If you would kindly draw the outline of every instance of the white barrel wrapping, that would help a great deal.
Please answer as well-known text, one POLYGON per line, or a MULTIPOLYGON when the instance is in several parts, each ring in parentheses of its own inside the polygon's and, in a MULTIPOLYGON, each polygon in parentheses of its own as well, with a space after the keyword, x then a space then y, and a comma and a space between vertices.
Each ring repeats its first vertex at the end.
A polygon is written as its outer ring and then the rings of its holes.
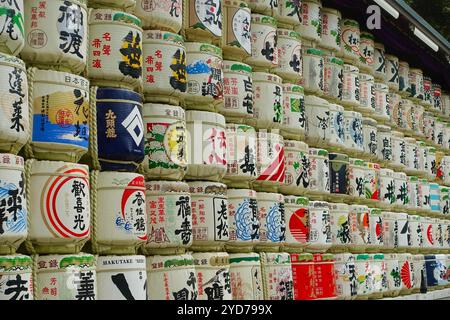
MULTIPOLYGON (((157 1, 153 0, 137 0, 134 12, 142 21, 142 27, 146 30, 168 30, 166 31, 177 33, 181 30, 183 18, 183 9, 182 0, 161 0, 157 1)), ((128 0, 122 2, 134 2, 134 0, 128 0)), ((115 0, 107 0, 105 1, 113 2, 115 0)))
POLYGON ((308 245, 309 225, 309 198, 293 196, 284 196, 285 208, 286 230, 286 243, 284 250, 291 252, 300 252, 308 245))
POLYGON ((289 139, 293 139, 300 140, 304 139, 306 133, 307 119, 306 121, 305 101, 304 90, 302 86, 291 84, 283 84, 283 121, 281 127, 281 132, 284 138, 289 139))
POLYGON ((255 253, 249 253, 247 254, 229 254, 230 268, 230 274, 233 300, 263 300, 263 292, 260 256, 255 253))
POLYGON ((255 69, 259 69, 267 71, 268 69, 277 67, 279 59, 278 54, 279 54, 277 44, 277 23, 275 19, 269 16, 251 13, 251 57, 244 59, 244 62, 249 64, 255 69))
POLYGON ((260 254, 261 259, 262 275, 263 284, 264 300, 293 300, 294 298, 292 271, 290 256, 288 253, 266 253, 264 252, 260 254))
POLYGON ((32 274, 33 261, 31 257, 23 255, 0 255, 0 277, 2 281, 0 284, 0 301, 9 300, 33 300, 33 288, 34 280, 32 274))
POLYGON ((286 29, 277 29, 277 38, 278 60, 278 66, 272 70, 276 74, 283 78, 283 80, 295 83, 301 79, 303 73, 301 45, 301 41, 300 34, 294 31, 286 29))
POLYGON ((286 165, 286 172, 284 182, 279 188, 282 193, 298 195, 305 193, 309 186, 310 182, 309 170, 310 170, 309 150, 308 145, 300 141, 286 140, 285 143, 286 165))
POLYGON ((250 56, 252 52, 251 31, 251 13, 250 9, 244 1, 236 0, 223 0, 223 25, 226 26, 223 30, 223 34, 221 40, 221 46, 223 51, 223 55, 225 59, 235 60, 239 61, 250 56))

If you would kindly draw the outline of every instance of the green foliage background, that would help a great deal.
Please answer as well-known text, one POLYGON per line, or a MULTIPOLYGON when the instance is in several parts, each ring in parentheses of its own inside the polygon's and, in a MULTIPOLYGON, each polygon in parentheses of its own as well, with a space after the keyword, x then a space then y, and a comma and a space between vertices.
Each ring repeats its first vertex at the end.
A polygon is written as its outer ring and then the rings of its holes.
POLYGON ((431 25, 438 31, 448 40, 450 39, 450 0, 404 0, 409 5, 431 25))

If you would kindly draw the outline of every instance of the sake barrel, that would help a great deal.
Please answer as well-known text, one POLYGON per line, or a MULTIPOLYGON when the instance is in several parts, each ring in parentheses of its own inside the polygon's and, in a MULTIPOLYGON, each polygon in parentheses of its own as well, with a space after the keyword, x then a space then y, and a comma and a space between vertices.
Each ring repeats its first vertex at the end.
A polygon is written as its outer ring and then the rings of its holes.
POLYGON ((442 94, 442 111, 443 115, 447 117, 447 118, 450 117, 450 96, 448 93, 448 92, 443 91, 442 94))
POLYGON ((142 68, 143 62, 141 21, 133 15, 119 11, 108 9, 95 9, 90 12, 89 21, 89 39, 90 43, 87 70, 87 75, 93 84, 100 86, 106 86, 123 87, 131 89, 141 89, 142 85, 142 76, 143 72, 142 68))
POLYGON ((177 33, 181 30, 183 18, 183 9, 181 0, 165 0, 161 1, 147 0, 138 0, 134 11, 137 17, 141 18, 143 30, 166 30, 172 32, 177 33))
POLYGON ((294 300, 314 300, 316 296, 315 292, 314 281, 314 259, 312 253, 292 253, 290 256, 291 260, 293 281, 294 287, 294 300))
POLYGON ((29 70, 30 91, 32 104, 29 111, 32 113, 31 138, 30 144, 25 148, 29 157, 45 160, 55 160, 76 162, 88 151, 90 110, 89 99, 89 81, 82 77, 67 73, 54 71, 42 70, 33 68, 29 70))
POLYGON ((262 72, 254 72, 252 76, 253 78, 254 97, 253 98, 254 116, 246 121, 249 125, 253 126, 258 129, 279 129, 283 121, 283 99, 284 95, 283 92, 282 79, 278 76, 273 74, 262 72))
POLYGON ((284 194, 290 194, 297 195, 304 194, 308 189, 310 182, 310 177, 309 172, 310 168, 309 149, 308 145, 304 142, 291 140, 285 140, 286 166, 286 170, 284 183, 280 185, 279 190, 284 194))
POLYGON ((252 68, 248 65, 243 63, 227 60, 223 61, 223 71, 224 75, 223 82, 223 91, 224 99, 223 104, 219 104, 217 107, 219 112, 225 116, 228 121, 239 123, 243 122, 248 118, 252 118, 254 113, 253 94, 252 68))
POLYGON ((443 169, 444 184, 448 186, 450 185, 450 156, 445 156, 443 162, 444 162, 443 169))
POLYGON ((144 158, 144 128, 142 116, 142 99, 139 94, 126 89, 114 88, 95 88, 96 93, 94 97, 91 96, 91 104, 89 107, 94 109, 90 114, 90 124, 92 132, 89 136, 89 155, 92 160, 94 169, 98 169, 116 171, 135 171, 144 158))
MULTIPOLYGON (((137 0, 126 0, 122 1, 118 4, 116 0, 88 0, 88 4, 90 8, 115 7, 117 7, 127 12, 132 11, 133 11, 136 5, 137 0)), ((146 3, 150 4, 150 1, 146 0, 141 0, 146 3)))
POLYGON ((399 74, 399 92, 402 97, 407 97, 410 95, 411 89, 409 75, 410 66, 409 66, 408 62, 404 61, 399 61, 399 70, 398 68, 399 74))
POLYGON ((364 194, 366 201, 378 206, 380 197, 380 165, 377 163, 366 162, 365 168, 364 183, 364 194))
POLYGON ((287 84, 283 84, 283 121, 281 127, 281 132, 284 138, 289 139, 303 140, 305 137, 307 125, 305 106, 305 99, 303 87, 293 84, 287 84))
POLYGON ((317 196, 325 196, 329 195, 330 191, 330 177, 329 160, 329 156, 328 151, 322 149, 310 148, 309 151, 310 168, 309 170, 310 182, 309 187, 307 193, 317 196))
POLYGON ((147 280, 146 265, 145 256, 134 255, 136 256, 99 256, 96 261, 97 283, 97 300, 147 300, 147 288, 146 284, 147 280))
POLYGON ((374 48, 374 57, 373 72, 376 80, 384 82, 385 81, 386 81, 387 74, 386 65, 385 48, 383 44, 379 43, 375 43, 374 48))
POLYGON ((426 167, 427 171, 428 178, 431 180, 435 180, 433 179, 435 178, 437 169, 436 164, 436 149, 433 147, 427 147, 426 167))
POLYGON ((154 179, 181 180, 185 174, 188 162, 189 149, 186 124, 185 119, 185 112, 181 107, 162 104, 145 104, 143 108, 143 121, 145 125, 145 130, 144 149, 145 157, 140 167, 140 171, 145 177, 154 179))
POLYGON ((439 147, 443 147, 444 129, 445 126, 447 125, 442 118, 437 118, 435 122, 435 128, 434 139, 434 143, 439 147))
POLYGON ((415 280, 414 277, 413 262, 413 258, 411 254, 407 253, 403 253, 398 255, 399 261, 400 276, 402 284, 402 288, 401 289, 400 294, 403 295, 411 294, 413 289, 415 280))
POLYGON ((277 68, 279 60, 277 42, 277 23, 275 19, 269 16, 251 13, 251 56, 244 59, 244 62, 249 64, 256 70, 261 70, 266 71, 272 68, 277 68))
POLYGON ((436 243, 435 235, 436 235, 434 228, 433 220, 431 218, 427 217, 423 217, 422 224, 424 235, 423 249, 422 252, 434 252, 434 250, 436 243))
POLYGON ((363 147, 364 153, 374 160, 377 159, 377 147, 378 149, 377 140, 377 122, 374 120, 370 118, 365 118, 365 116, 362 120, 363 130, 363 140, 364 144, 363 147))
POLYGON ((389 97, 389 89, 386 83, 376 82, 375 85, 375 110, 374 117, 378 120, 384 122, 386 122, 390 120, 389 97))
POLYGON ((279 11, 279 5, 278 1, 262 0, 246 0, 246 2, 249 6, 250 7, 252 12, 268 15, 268 16, 273 15, 279 11))
POLYGON ((306 109, 307 126, 306 141, 307 143, 316 147, 320 147, 328 145, 330 138, 330 104, 325 100, 312 95, 305 96, 305 111, 306 109))
POLYGON ((329 144, 333 149, 338 150, 344 150, 346 141, 345 130, 345 126, 344 109, 342 106, 335 104, 329 104, 330 127, 329 131, 330 135, 329 140, 329 144))
POLYGON ((401 281, 400 270, 399 265, 398 254, 394 253, 384 253, 386 264, 386 270, 388 289, 383 295, 389 297, 394 297, 399 295, 401 288, 401 281))
POLYGON ((321 42, 322 32, 322 19, 321 14, 322 2, 319 0, 302 0, 301 3, 301 10, 300 25, 294 29, 301 34, 303 39, 319 43, 321 42))
POLYGON ((33 300, 33 281, 32 270, 33 262, 30 256, 16 254, 18 255, 0 255, 0 276, 2 279, 2 283, 0 286, 0 301, 7 300, 33 300))
POLYGON ((257 135, 255 130, 253 127, 242 124, 232 124, 228 123, 226 135, 227 139, 227 172, 223 180, 227 185, 231 186, 240 187, 240 186, 248 188, 252 180, 256 179, 257 175, 256 169, 257 145, 257 135))
POLYGON ((182 255, 173 255, 165 256, 157 255, 146 257, 147 279, 147 284, 148 300, 197 300, 199 291, 194 264, 194 260, 191 254, 186 254, 182 255))
POLYGON ((433 108, 434 112, 441 114, 443 113, 442 104, 442 88, 440 84, 436 83, 432 83, 433 101, 433 108))
POLYGON ((334 300, 336 297, 336 291, 334 259, 334 255, 327 253, 322 254, 314 254, 314 282, 316 297, 317 300, 334 300))
POLYGON ((373 76, 368 74, 363 73, 359 73, 358 77, 359 81, 360 89, 360 99, 359 110, 365 114, 372 114, 375 110, 375 81, 373 76))
POLYGON ((392 162, 391 166, 399 170, 404 170, 406 166, 406 146, 405 137, 403 133, 396 131, 392 131, 391 141, 392 145, 392 162))
POLYGON ((370 266, 370 255, 365 253, 360 254, 355 254, 355 275, 358 283, 356 290, 357 294, 356 299, 359 300, 367 300, 372 292, 372 282, 370 266))
POLYGON ((427 163, 427 159, 428 151, 426 143, 423 141, 417 141, 419 152, 419 171, 420 175, 425 176, 427 175, 427 169, 428 171, 427 163))
POLYGON ((279 9, 279 15, 275 14, 276 19, 277 17, 278 26, 283 28, 290 29, 297 27, 301 24, 301 11, 302 9, 300 1, 286 0, 288 1, 281 1, 278 3, 279 9))
POLYGON ((432 109, 433 105, 433 96, 432 85, 432 81, 431 77, 424 75, 423 79, 424 97, 422 102, 421 100, 421 104, 425 106, 428 109, 432 109))
POLYGON ((0 117, 3 119, 0 125, 0 151, 17 154, 30 137, 30 126, 29 113, 28 82, 25 63, 18 58, 0 53, 0 79, 1 83, 9 83, 0 92, 3 101, 0 105, 0 117))
POLYGON ((409 73, 409 78, 411 89, 410 96, 414 101, 418 102, 423 100, 424 98, 424 82, 423 71, 420 69, 414 68, 410 68, 409 73))
POLYGON ((450 150, 450 123, 447 123, 445 127, 444 126, 443 143, 443 148, 449 150, 450 150))
POLYGON ((223 29, 223 34, 221 38, 221 46, 223 50, 223 54, 226 59, 241 61, 242 59, 251 55, 251 13, 250 9, 244 1, 228 0, 223 1, 223 25, 227 27, 223 29))
MULTIPOLYGON (((406 115, 407 109, 404 110, 403 105, 403 101, 400 95, 390 90, 389 95, 389 113, 391 116, 389 123, 393 128, 403 128, 404 124, 405 126, 407 125, 403 123, 411 119, 411 110, 409 110, 409 119, 407 118, 403 118, 403 111, 406 115)), ((410 105, 408 104, 405 106, 410 107, 410 105)), ((408 103, 406 100, 405 98, 405 103, 408 103)))
POLYGON ((383 218, 381 209, 375 208, 369 208, 370 213, 369 214, 369 225, 370 229, 369 233, 370 233, 369 239, 370 246, 366 249, 369 251, 374 251, 383 250, 384 243, 383 234, 383 218))
POLYGON ((323 93, 326 98, 337 102, 341 100, 343 92, 343 71, 344 61, 338 58, 328 55, 324 56, 324 76, 323 93))
POLYGON ((183 39, 180 35, 166 31, 154 30, 148 30, 143 32, 143 91, 146 102, 158 102, 176 105, 180 103, 181 96, 186 92, 187 83, 186 64, 186 53, 183 39))
POLYGON ((303 73, 303 77, 301 83, 307 93, 317 95, 319 96, 323 94, 324 86, 324 53, 322 50, 314 48, 310 42, 309 44, 303 40, 302 45, 303 73))
MULTIPOLYGON (((398 121, 398 126, 408 133, 413 133, 414 127, 413 121, 415 121, 414 116, 414 109, 415 107, 411 100, 406 99, 402 99, 399 105, 398 115, 397 113, 398 121)), ((390 105, 392 101, 392 99, 391 98, 390 101, 390 105)), ((394 117, 395 115, 391 113, 394 117)))
POLYGON ((412 123, 412 129, 414 133, 414 135, 422 137, 424 136, 424 114, 425 110, 423 106, 416 104, 413 106, 412 115, 411 114, 412 118, 413 118, 412 123))
POLYGON ((218 47, 209 44, 196 42, 185 42, 187 56, 186 60, 187 86, 186 94, 184 96, 184 104, 187 109, 192 109, 212 111, 219 105, 223 103, 223 69, 222 50, 218 47))
POLYGON ((394 56, 395 55, 386 54, 385 58, 386 58, 387 81, 390 90, 397 92, 399 91, 399 61, 398 57, 394 56))
POLYGON ((411 230, 408 221, 408 214, 406 213, 397 213, 399 212, 395 213, 396 217, 397 231, 398 245, 396 251, 397 252, 405 252, 410 249, 412 245, 411 234, 411 230))
POLYGON ((351 242, 349 248, 351 252, 364 252, 366 248, 370 245, 370 221, 369 217, 370 211, 368 207, 363 205, 351 205, 349 208, 349 214, 350 234, 351 242))
POLYGON ((345 18, 340 20, 341 32, 341 53, 343 57, 346 62, 354 63, 354 62, 358 61, 359 57, 360 43, 360 27, 359 23, 355 20, 345 18))
POLYGON ((250 252, 255 244, 259 242, 259 233, 260 223, 257 199, 257 194, 254 190, 248 189, 227 189, 228 205, 228 209, 229 219, 228 223, 229 227, 229 240, 226 244, 227 251, 232 252, 250 252))
POLYGON ((443 220, 439 219, 433 219, 433 227, 435 234, 435 250, 440 250, 444 249, 444 240, 443 235, 444 237, 443 230, 443 220))
POLYGON ((388 290, 387 284, 386 273, 386 264, 383 253, 378 253, 374 254, 370 254, 369 262, 371 271, 372 289, 373 291, 369 297, 371 299, 380 299, 383 297, 383 293, 388 290))
POLYGON ((310 229, 309 232, 308 245, 306 249, 309 252, 324 252, 330 248, 331 248, 332 244, 331 220, 330 213, 330 205, 328 202, 318 201, 310 201, 309 206, 309 225, 310 229))
POLYGON ((429 212, 431 210, 430 199, 430 183, 425 179, 419 179, 419 183, 418 184, 419 188, 419 192, 420 210, 424 210, 429 212))
POLYGON ((256 161, 258 176, 256 180, 252 182, 252 188, 259 190, 265 190, 273 192, 277 191, 281 183, 285 182, 286 170, 286 164, 284 140, 283 137, 275 133, 269 132, 261 131, 257 133, 257 159, 256 161))
POLYGON ((430 112, 425 112, 424 115, 424 133, 427 140, 431 143, 433 143, 435 138, 435 131, 436 117, 430 112))
POLYGON ((408 184, 410 189, 409 192, 410 202, 409 200, 408 208, 414 212, 416 212, 419 208, 420 210, 421 201, 419 193, 419 178, 416 176, 409 176, 408 179, 408 184))
POLYGON ((93 229, 92 240, 92 248, 94 253, 103 254, 136 254, 138 248, 144 244, 148 238, 148 214, 146 211, 146 198, 144 180, 144 176, 135 173, 117 172, 104 172, 92 171, 91 176, 92 189, 91 187, 93 216, 92 223, 93 229))
POLYGON ((285 196, 284 200, 286 227, 286 244, 282 249, 289 252, 302 252, 308 243, 309 229, 309 198, 293 196, 285 196))
POLYGON ((26 164, 27 177, 26 186, 29 207, 27 249, 31 253, 78 253, 90 236, 91 223, 89 169, 86 165, 61 162, 28 160, 26 164))
MULTIPOLYGON (((300 34, 294 31, 286 29, 277 29, 277 38, 278 60, 278 66, 271 71, 280 76, 285 82, 287 81, 296 83, 301 79, 303 72, 300 34)), ((288 1, 280 1, 283 2, 290 2, 288 1)))
POLYGON ((336 293, 339 299, 348 300, 355 299, 357 294, 357 289, 358 281, 356 277, 355 266, 355 255, 348 253, 343 253, 339 254, 335 254, 335 270, 336 293))
POLYGON ((263 285, 264 300, 294 300, 294 295, 291 259, 289 253, 269 253, 263 252, 260 253, 261 261, 263 285))
POLYGON ((343 92, 341 102, 344 106, 352 108, 358 108, 360 105, 360 95, 359 74, 359 70, 357 67, 350 64, 344 64, 343 69, 343 92))
POLYGON ((145 205, 147 216, 147 232, 146 243, 141 247, 146 254, 182 254, 188 247, 192 245, 193 223, 193 213, 191 209, 191 199, 189 191, 189 185, 183 182, 167 181, 148 181, 145 185, 145 192, 146 200, 145 205))
POLYGON ((0 154, 0 190, 2 190, 0 194, 0 254, 14 254, 20 245, 27 237, 27 213, 28 215, 27 202, 28 192, 25 188, 25 175, 24 158, 10 154, 0 154))
MULTIPOLYGON (((21 52, 24 47, 25 43, 24 28, 24 5, 23 0, 16 1, 6 1, 2 3, 0 8, 5 16, 3 23, 4 27, 1 35, 0 36, 0 51, 10 55, 17 56, 21 52), (4 34, 3 30, 4 32, 7 24, 8 28, 4 34)), ((33 21, 37 21, 37 15, 33 21)))
POLYGON ((227 168, 227 159, 226 134, 225 119, 222 115, 215 113, 199 111, 186 111, 187 134, 188 162, 187 171, 185 177, 187 179, 202 179, 216 181, 220 180, 225 175, 227 168))
POLYGON ((400 208, 405 207, 407 206, 410 200, 409 195, 409 188, 408 184, 407 175, 403 172, 394 172, 395 185, 396 189, 395 195, 396 199, 396 207, 400 208))
POLYGON ((363 152, 364 148, 364 141, 362 120, 363 118, 361 113, 352 111, 344 111, 344 121, 345 141, 345 145, 346 149, 350 154, 363 152))
POLYGON ((227 186, 221 183, 199 181, 194 182, 189 182, 189 190, 191 195, 192 229, 193 242, 191 248, 196 251, 220 251, 229 239, 229 226, 227 194, 227 186))
POLYGON ((361 32, 360 35, 359 54, 358 67, 362 70, 372 73, 374 62, 375 38, 373 34, 368 32, 361 32))
POLYGON ((82 253, 72 255, 68 254, 58 255, 44 255, 35 257, 34 268, 33 273, 35 276, 33 280, 34 284, 36 300, 94 300, 98 299, 98 286, 95 265, 95 256, 90 254, 82 253))
POLYGON ((429 184, 430 188, 430 209, 435 213, 439 214, 441 210, 440 205, 440 188, 439 184, 435 183, 431 183, 429 184))
POLYGON ((223 5, 222 0, 213 0, 212 2, 207 0, 200 0, 192 1, 182 0, 182 6, 183 4, 182 13, 183 21, 181 33, 186 41, 197 41, 219 45, 223 34, 223 5))
POLYGON ((349 161, 348 177, 349 181, 349 194, 354 200, 361 199, 365 199, 365 186, 366 164, 364 160, 354 158, 350 158, 349 161))
POLYGON ((422 291, 427 291, 427 276, 426 269, 425 256, 421 254, 418 254, 413 256, 413 265, 414 277, 415 281, 414 282, 413 293, 418 293, 422 291))
POLYGON ((332 239, 332 246, 330 250, 333 252, 342 252, 348 250, 351 240, 350 233, 350 229, 349 212, 350 210, 348 205, 343 203, 330 203, 330 220, 332 239))
MULTIPOLYGON (((82 72, 86 66, 88 51, 88 38, 91 38, 88 33, 88 16, 86 0, 65 1, 59 0, 51 0, 43 4, 37 0, 25 1, 24 15, 28 19, 23 19, 19 12, 9 11, 8 15, 11 19, 11 27, 13 32, 18 32, 21 28, 25 31, 24 38, 27 39, 21 52, 21 56, 27 63, 40 68, 67 71, 78 74, 82 72), (17 23, 16 30, 13 26, 17 23)), ((13 6, 18 7, 17 1, 12 2, 8 1, 13 6)), ((15 35, 18 39, 20 35, 15 35)))
POLYGON ((321 40, 319 44, 320 47, 330 50, 334 52, 339 52, 341 49, 340 45, 341 41, 341 29, 340 25, 341 15, 340 11, 333 8, 328 8, 322 7, 321 10, 322 25, 321 28, 321 40))
POLYGON ((237 253, 235 254, 229 254, 231 287, 232 295, 233 300, 263 300, 263 294, 261 268, 260 256, 255 253, 237 253))
POLYGON ((198 288, 198 300, 232 300, 232 295, 230 273, 230 263, 228 254, 224 252, 210 253, 193 253, 194 262, 198 288))
POLYGON ((440 204, 441 214, 443 215, 447 215, 447 217, 450 213, 450 192, 448 187, 444 186, 440 186, 440 204))
POLYGON ((255 249, 259 251, 276 251, 286 243, 286 220, 284 202, 284 198, 282 194, 272 193, 258 192, 257 195, 258 210, 260 219, 259 238, 260 242, 256 244, 255 249))
POLYGON ((377 125, 377 151, 378 159, 384 163, 390 163, 392 160, 392 135, 390 127, 382 125, 377 125))
POLYGON ((331 198, 336 199, 346 199, 349 194, 349 180, 348 176, 349 170, 349 158, 346 154, 336 153, 329 153, 329 164, 330 186, 330 190, 331 198))
POLYGON ((396 182, 393 170, 392 170, 384 168, 380 169, 380 201, 386 205, 386 206, 390 206, 395 204, 396 202, 396 182))

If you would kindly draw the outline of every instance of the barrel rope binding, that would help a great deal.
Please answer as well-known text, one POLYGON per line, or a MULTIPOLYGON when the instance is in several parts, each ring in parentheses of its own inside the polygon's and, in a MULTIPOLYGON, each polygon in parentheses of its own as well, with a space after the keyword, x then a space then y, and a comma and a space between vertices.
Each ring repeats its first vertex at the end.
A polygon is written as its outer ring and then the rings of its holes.
POLYGON ((89 109, 90 122, 89 147, 90 155, 92 160, 93 168, 97 170, 101 170, 101 166, 98 158, 98 154, 97 119, 96 111, 97 111, 96 105, 97 103, 96 99, 96 95, 98 87, 94 86, 91 86, 90 91, 90 111, 89 109))
POLYGON ((98 180, 99 171, 95 170, 94 169, 91 173, 90 177, 91 183, 91 199, 90 197, 91 205, 91 216, 92 230, 91 239, 92 249, 94 253, 98 253, 99 251, 99 246, 97 242, 97 210, 98 194, 97 190, 98 180))
POLYGON ((31 220, 31 175, 32 167, 33 165, 36 160, 32 159, 30 159, 25 162, 25 177, 26 181, 25 186, 26 197, 27 215, 27 236, 25 242, 25 247, 28 252, 32 254, 36 254, 35 248, 34 247, 32 243, 30 232, 31 220))
POLYGON ((34 106, 33 108, 34 86, 34 81, 37 69, 38 68, 32 67, 27 70, 28 90, 28 99, 29 121, 29 125, 30 135, 28 136, 28 140, 24 147, 25 154, 26 154, 28 158, 34 158, 34 153, 32 147, 33 124, 34 106))
POLYGON ((39 255, 37 254, 33 254, 32 257, 33 264, 32 268, 32 272, 33 290, 33 298, 34 300, 38 300, 38 296, 37 291, 38 291, 38 287, 37 282, 38 284, 37 277, 38 261, 39 255))

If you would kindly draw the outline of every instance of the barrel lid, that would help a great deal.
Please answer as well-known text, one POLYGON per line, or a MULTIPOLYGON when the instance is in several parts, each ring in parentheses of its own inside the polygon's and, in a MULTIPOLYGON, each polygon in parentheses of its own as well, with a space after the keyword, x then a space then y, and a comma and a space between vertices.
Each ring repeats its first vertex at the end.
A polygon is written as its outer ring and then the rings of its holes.
POLYGON ((199 269, 203 267, 216 267, 229 266, 230 262, 229 261, 229 257, 228 253, 224 252, 196 252, 191 254, 194 259, 194 263, 196 270, 197 268, 199 269))
POLYGON ((349 211, 349 205, 344 203, 330 203, 330 210, 341 211, 349 211))
POLYGON ((370 215, 377 216, 381 215, 382 214, 382 210, 378 208, 372 208, 368 209, 370 210, 370 215))
POLYGON ((23 70, 24 72, 26 69, 26 65, 24 61, 17 57, 9 55, 4 53, 0 53, 0 64, 10 64, 23 70))
POLYGON ((205 181, 197 181, 193 182, 188 182, 189 188, 189 193, 190 191, 192 197, 197 194, 207 194, 226 197, 227 193, 227 187, 225 184, 217 182, 205 181))
POLYGON ((305 142, 293 140, 284 140, 284 143, 285 149, 293 149, 301 151, 308 152, 309 147, 308 146, 305 142))
POLYGON ((309 155, 312 156, 317 156, 328 157, 329 155, 328 151, 324 149, 310 148, 309 149, 309 155))
POLYGON ((385 56, 386 60, 394 60, 398 61, 400 59, 396 56, 391 54, 386 54, 385 56))
POLYGON ((229 256, 230 268, 232 268, 234 264, 245 264, 252 265, 256 264, 259 265, 260 263, 260 258, 259 254, 255 253, 239 253, 231 254, 230 252, 229 256))
POLYGON ((33 79, 34 83, 41 82, 45 83, 47 86, 49 83, 53 83, 61 85, 70 86, 78 88, 82 90, 89 90, 89 80, 83 77, 69 73, 57 71, 37 69, 35 73, 33 79), (68 81, 66 80, 71 79, 68 81))
POLYGON ((42 174, 57 175, 62 172, 66 172, 70 170, 70 175, 76 177, 89 177, 89 168, 87 165, 58 161, 38 160, 34 160, 32 164, 31 171, 31 175, 38 174, 42 174))
POLYGON ((214 45, 205 43, 195 42, 186 42, 185 45, 186 50, 189 56, 189 54, 190 54, 199 52, 207 54, 211 54, 220 57, 222 57, 222 49, 214 45))
POLYGON ((420 179, 416 176, 410 176, 409 175, 408 180, 414 182, 416 182, 420 179))
POLYGON ((28 256, 19 254, 14 254, 16 255, 1 255, 0 258, 0 272, 26 271, 31 272, 33 264, 32 258, 28 256))
POLYGON ((408 214, 403 212, 396 212, 395 214, 397 218, 397 220, 407 220, 408 218, 408 214))
POLYGON ((256 140, 256 131, 254 127, 248 125, 242 124, 231 123, 227 123, 226 126, 228 135, 229 133, 230 135, 230 131, 235 132, 245 133, 249 135, 254 135, 256 140))
POLYGON ((145 256, 139 255, 135 255, 131 256, 97 256, 97 263, 96 268, 97 272, 110 270, 127 269, 141 269, 146 270, 146 263, 145 256))
POLYGON ((223 63, 223 71, 226 72, 235 72, 244 74, 248 76, 252 76, 252 68, 250 65, 240 62, 228 60, 224 60, 223 63))
POLYGON ((185 116, 185 110, 182 108, 178 106, 171 105, 165 104, 145 103, 143 106, 142 112, 144 117, 152 117, 156 116, 161 117, 167 117, 171 116, 172 117, 177 118, 180 120, 184 120, 185 116), (169 114, 168 110, 170 110, 169 114))
POLYGON ((345 26, 351 26, 359 28, 360 27, 359 23, 356 20, 345 18, 341 20, 342 25, 345 26))
POLYGON ((156 194, 169 192, 180 193, 189 193, 189 186, 187 183, 180 181, 147 181, 145 184, 146 192, 151 193, 149 194, 154 193, 156 194))
POLYGON ((277 21, 275 18, 265 15, 258 14, 252 13, 251 16, 251 23, 254 24, 264 24, 269 25, 275 28, 277 27, 277 21))
POLYGON ((324 56, 324 51, 320 50, 322 49, 314 48, 306 48, 305 46, 306 50, 305 53, 309 55, 324 56))
POLYGON ((334 261, 334 255, 329 253, 315 253, 317 254, 313 254, 314 260, 314 262, 329 262, 334 261))
POLYGON ((305 95, 305 104, 308 105, 319 106, 323 107, 324 106, 329 107, 329 104, 327 100, 320 98, 316 96, 311 95, 307 95, 306 97, 305 95))
POLYGON ((145 179, 143 175, 135 173, 129 172, 118 172, 104 171, 98 173, 97 184, 97 189, 108 188, 123 189, 130 188, 134 188, 141 189, 143 192, 145 189, 145 179))
POLYGON ((294 39, 300 42, 301 41, 301 37, 300 33, 297 32, 292 30, 286 29, 277 29, 277 36, 280 38, 285 38, 283 37, 294 39))
POLYGON ((329 107, 330 111, 337 112, 342 112, 343 114, 344 110, 344 107, 340 105, 332 103, 328 105, 330 106, 329 107))
POLYGON ((0 153, 0 169, 2 168, 6 168, 18 170, 24 171, 24 158, 21 157, 17 155, 4 153, 0 153))
POLYGON ((442 87, 440 83, 433 82, 432 85, 434 87, 438 89, 442 87))
POLYGON ((265 81, 274 82, 280 85, 282 84, 282 78, 274 74, 263 72, 253 72, 252 76, 253 78, 253 82, 260 81, 265 81))
POLYGON ((39 272, 44 269, 51 269, 55 270, 60 269, 66 269, 71 267, 88 268, 95 268, 95 256, 90 254, 80 253, 78 254, 56 255, 40 255, 36 258, 38 267, 37 272, 39 272))
POLYGON ((297 196, 284 196, 284 203, 287 204, 297 205, 304 206, 308 206, 309 204, 309 199, 305 197, 297 196))
POLYGON ((371 254, 371 259, 374 260, 384 260, 385 258, 384 254, 382 253, 374 253, 376 254, 371 254))
POLYGON ((249 198, 256 199, 257 197, 257 192, 251 189, 227 189, 227 195, 228 199, 243 198, 249 198))
POLYGON ((363 124, 374 126, 377 126, 377 121, 371 118, 363 117, 363 124))
POLYGON ((97 88, 96 95, 97 102, 99 100, 105 99, 122 100, 129 100, 136 103, 142 104, 142 99, 141 95, 131 90, 120 88, 104 87, 100 87, 102 88, 97 88))
POLYGON ((283 92, 285 93, 289 92, 294 93, 298 93, 302 95, 304 95, 304 88, 300 85, 288 83, 284 83, 283 86, 283 92))
POLYGON ((92 24, 98 22, 114 22, 118 23, 119 22, 132 25, 136 27, 141 28, 142 24, 141 19, 132 14, 119 11, 111 9, 92 9, 89 16, 89 23, 92 24), (104 17, 111 17, 111 20, 104 19, 104 17))
POLYGON ((178 34, 167 31, 157 30, 144 30, 143 33, 143 42, 144 44, 149 43, 171 43, 180 46, 184 46, 184 40, 182 36, 178 34))
POLYGON ((291 263, 302 262, 311 262, 311 264, 314 260, 314 258, 313 254, 309 253, 293 253, 289 256, 291 256, 291 263))
POLYGON ((328 56, 328 54, 325 58, 325 62, 328 63, 329 63, 337 65, 342 66, 344 65, 344 61, 342 59, 332 56, 328 56))
POLYGON ((191 122, 200 121, 214 123, 224 128, 225 128, 226 125, 224 116, 218 113, 203 111, 188 110, 187 112, 186 110, 186 121, 187 123, 191 122))
POLYGON ((159 255, 149 256, 146 259, 146 266, 148 271, 160 269, 183 269, 190 268, 194 272, 194 260, 191 254, 184 254, 182 255, 177 255, 163 256, 159 255))
POLYGON ((366 253, 361 253, 363 254, 357 254, 356 256, 356 260, 359 261, 365 261, 370 259, 370 255, 366 253))
POLYGON ((349 163, 354 166, 363 167, 365 167, 365 161, 361 159, 351 158, 349 158, 349 163))
POLYGON ((260 254, 261 258, 261 262, 264 264, 286 265, 290 265, 291 261, 290 259, 290 255, 287 253, 277 253, 263 252, 260 254))
POLYGON ((271 201, 280 203, 284 203, 284 197, 282 194, 276 193, 261 192, 257 192, 257 200, 260 201, 271 201))
POLYGON ((373 41, 375 40, 375 36, 372 33, 364 31, 361 31, 360 36, 361 39, 371 40, 373 41))

